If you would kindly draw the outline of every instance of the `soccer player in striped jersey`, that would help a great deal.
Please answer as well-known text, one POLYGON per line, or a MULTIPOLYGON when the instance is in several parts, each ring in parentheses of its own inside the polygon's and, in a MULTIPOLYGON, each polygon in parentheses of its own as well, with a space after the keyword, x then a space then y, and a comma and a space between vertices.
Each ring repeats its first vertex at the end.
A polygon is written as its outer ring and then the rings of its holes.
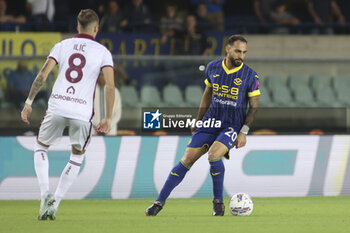
POLYGON ((52 90, 48 105, 48 109, 39 129, 37 140, 34 147, 34 165, 38 180, 41 193, 41 203, 39 213, 39 220, 55 219, 55 215, 60 202, 76 179, 79 173, 80 167, 84 159, 84 154, 91 138, 92 120, 94 113, 94 94, 98 78, 100 73, 104 76, 106 88, 105 87, 106 99, 106 117, 100 122, 96 128, 97 132, 105 133, 109 133, 112 116, 115 93, 113 63, 112 55, 104 46, 94 40, 98 31, 99 19, 96 13, 90 9, 81 10, 77 18, 78 22, 78 34, 73 38, 66 39, 56 44, 52 49, 43 67, 34 81, 27 99, 21 114, 22 120, 28 124, 32 109, 31 105, 36 95, 46 80, 49 74, 57 64, 59 67, 58 75, 52 90), (49 191, 49 166, 47 153, 49 147, 57 141, 61 136, 67 125, 69 128, 69 134, 72 150, 69 161, 63 171, 57 189, 53 196, 49 191))
POLYGON ((210 119, 221 120, 221 127, 203 128, 192 128, 192 137, 181 160, 171 171, 157 199, 146 211, 146 216, 156 216, 163 207, 172 190, 182 181, 185 175, 194 163, 204 154, 208 152, 210 167, 210 171, 213 183, 213 216, 223 216, 225 208, 223 201, 223 185, 225 168, 222 161, 222 157, 229 159, 229 152, 233 147, 240 148, 245 146, 249 128, 256 116, 258 108, 260 91, 259 88, 259 78, 256 72, 242 62, 247 54, 247 40, 243 37, 239 35, 233 35, 227 40, 226 50, 227 56, 223 59, 216 60, 209 63, 206 68, 205 79, 206 88, 203 94, 198 114, 197 119, 204 121, 210 119))

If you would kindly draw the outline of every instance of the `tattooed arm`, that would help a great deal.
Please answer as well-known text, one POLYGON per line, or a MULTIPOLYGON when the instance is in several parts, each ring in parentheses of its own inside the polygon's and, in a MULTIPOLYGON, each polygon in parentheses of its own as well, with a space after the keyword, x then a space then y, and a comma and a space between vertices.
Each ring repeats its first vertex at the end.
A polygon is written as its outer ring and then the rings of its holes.
POLYGON ((35 97, 40 90, 47 78, 49 74, 52 70, 56 64, 57 63, 53 60, 54 59, 48 58, 43 66, 41 70, 38 74, 32 85, 31 89, 29 93, 28 97, 30 100, 34 100, 35 97))
MULTIPOLYGON (((40 90, 47 78, 49 74, 55 66, 56 65, 56 61, 50 58, 48 58, 45 63, 41 70, 38 74, 33 83, 27 99, 31 101, 33 101, 35 97, 40 90)), ((21 117, 24 122, 28 124, 30 124, 29 120, 27 119, 31 116, 32 109, 31 105, 27 103, 25 103, 24 107, 21 113, 21 117)))
MULTIPOLYGON (((249 100, 249 107, 248 112, 245 119, 245 123, 244 124, 250 127, 254 120, 257 114, 260 96, 258 95, 259 96, 250 97, 249 100)), ((236 144, 236 149, 240 148, 245 146, 246 142, 246 134, 240 132, 237 137, 235 144, 236 144)))
POLYGON ((258 107, 260 98, 259 94, 258 96, 250 97, 249 100, 249 107, 248 112, 246 116, 245 122, 244 124, 248 125, 250 127, 256 117, 258 111, 258 107))

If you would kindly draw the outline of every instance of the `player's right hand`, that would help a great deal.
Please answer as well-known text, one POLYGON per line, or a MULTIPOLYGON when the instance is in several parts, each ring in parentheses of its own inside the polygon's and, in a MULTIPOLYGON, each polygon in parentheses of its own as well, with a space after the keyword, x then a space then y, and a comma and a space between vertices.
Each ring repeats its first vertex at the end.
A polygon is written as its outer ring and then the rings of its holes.
POLYGON ((246 134, 244 134, 240 132, 237 137, 235 143, 236 149, 243 147, 246 145, 246 134))
POLYGON ((22 121, 23 121, 27 124, 29 125, 30 124, 29 120, 28 120, 31 114, 32 110, 32 109, 31 105, 27 104, 25 104, 23 110, 22 109, 21 115, 22 121))
POLYGON ((110 130, 111 119, 107 118, 106 118, 102 120, 97 126, 95 130, 99 133, 102 133, 107 134, 110 130))

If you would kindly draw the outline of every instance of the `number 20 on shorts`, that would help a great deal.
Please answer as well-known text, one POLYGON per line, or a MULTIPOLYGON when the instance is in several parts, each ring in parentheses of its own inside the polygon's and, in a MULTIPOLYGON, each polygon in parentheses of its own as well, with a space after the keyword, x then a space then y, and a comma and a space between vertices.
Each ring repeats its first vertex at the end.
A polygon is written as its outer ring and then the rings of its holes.
POLYGON ((225 132, 225 135, 231 138, 232 142, 236 142, 235 141, 237 137, 237 134, 232 127, 228 127, 229 130, 225 132))

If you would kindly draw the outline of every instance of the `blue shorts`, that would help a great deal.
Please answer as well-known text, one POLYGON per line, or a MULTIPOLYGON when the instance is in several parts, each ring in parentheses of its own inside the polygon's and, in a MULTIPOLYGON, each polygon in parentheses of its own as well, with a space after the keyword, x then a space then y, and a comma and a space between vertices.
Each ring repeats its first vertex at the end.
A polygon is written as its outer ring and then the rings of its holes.
POLYGON ((232 127, 227 127, 222 130, 218 132, 211 132, 199 130, 196 130, 191 139, 187 147, 194 148, 200 148, 204 147, 208 150, 212 144, 216 141, 217 141, 226 146, 229 152, 235 145, 235 141, 239 132, 238 130, 232 127))

